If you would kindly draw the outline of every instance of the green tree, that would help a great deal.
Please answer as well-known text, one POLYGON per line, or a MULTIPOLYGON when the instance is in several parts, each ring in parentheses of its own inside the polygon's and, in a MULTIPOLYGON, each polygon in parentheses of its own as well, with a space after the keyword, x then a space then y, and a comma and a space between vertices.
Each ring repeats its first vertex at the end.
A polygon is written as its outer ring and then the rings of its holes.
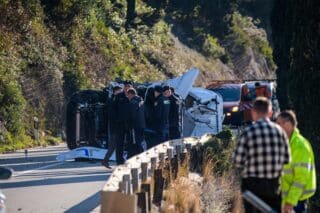
POLYGON ((320 80, 320 56, 319 52, 320 46, 320 32, 319 28, 320 18, 320 1, 316 0, 297 0, 291 1, 287 0, 285 1, 277 1, 274 6, 272 22, 274 46, 274 55, 279 67, 278 72, 279 95, 282 108, 291 107, 296 111, 299 123, 299 127, 302 131, 303 135, 307 137, 312 144, 316 160, 317 179, 318 187, 317 193, 312 200, 312 208, 311 212, 320 212, 320 156, 316 154, 320 152, 320 139, 319 135, 320 129, 320 124, 319 120, 320 114, 319 84, 320 80))

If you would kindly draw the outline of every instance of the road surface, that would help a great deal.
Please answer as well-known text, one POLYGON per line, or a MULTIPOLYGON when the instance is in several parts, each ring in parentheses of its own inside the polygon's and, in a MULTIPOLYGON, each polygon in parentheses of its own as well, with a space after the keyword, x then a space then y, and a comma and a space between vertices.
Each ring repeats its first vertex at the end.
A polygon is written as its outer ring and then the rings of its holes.
POLYGON ((15 212, 35 212, 39 213, 58 212, 78 213, 85 212, 99 212, 100 198, 100 192, 112 171, 101 166, 100 162, 77 162, 73 161, 59 162, 55 160, 56 156, 62 152, 68 151, 65 145, 61 145, 45 148, 40 148, 29 150, 27 158, 23 150, 15 153, 0 155, 0 165, 11 167, 15 171, 13 176, 10 180, 4 181, 0 181, 0 188, 7 197, 6 204, 8 213, 15 212))

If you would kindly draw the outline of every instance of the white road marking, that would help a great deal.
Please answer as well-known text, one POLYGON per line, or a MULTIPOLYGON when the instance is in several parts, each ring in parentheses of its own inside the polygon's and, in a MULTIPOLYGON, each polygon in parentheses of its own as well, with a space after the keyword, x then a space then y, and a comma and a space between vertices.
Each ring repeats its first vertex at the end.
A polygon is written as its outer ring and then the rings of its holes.
POLYGON ((34 169, 21 172, 14 173, 13 176, 14 177, 22 176, 22 175, 34 172, 34 171, 41 170, 57 166, 64 164, 66 162, 61 162, 53 164, 52 164, 45 166, 34 169))

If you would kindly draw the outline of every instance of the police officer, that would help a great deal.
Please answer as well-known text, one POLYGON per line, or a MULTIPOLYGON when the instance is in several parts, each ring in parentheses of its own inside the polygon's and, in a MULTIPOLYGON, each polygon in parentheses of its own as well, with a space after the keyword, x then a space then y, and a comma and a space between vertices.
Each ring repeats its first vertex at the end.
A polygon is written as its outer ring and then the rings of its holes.
POLYGON ((116 95, 114 104, 113 106, 114 108, 116 128, 115 127, 116 148, 116 160, 118 165, 124 163, 123 152, 124 154, 124 146, 128 129, 128 125, 127 122, 129 114, 128 115, 129 104, 129 100, 127 97, 127 92, 131 87, 132 89, 132 83, 129 81, 125 81, 124 84, 123 92, 120 93, 116 95))
POLYGON ((180 109, 180 101, 178 97, 173 94, 172 89, 168 86, 164 86, 163 89, 163 96, 167 98, 170 102, 169 119, 169 138, 172 139, 177 139, 181 137, 181 128, 180 109))
POLYGON ((170 102, 167 98, 163 96, 162 91, 163 93, 163 89, 162 86, 155 86, 154 91, 154 98, 155 96, 153 111, 154 112, 152 118, 152 125, 156 133, 156 140, 154 145, 156 145, 169 139, 169 120, 170 102))
POLYGON ((145 127, 144 105, 142 98, 138 96, 136 90, 132 88, 127 91, 127 96, 129 100, 129 115, 128 120, 129 134, 130 142, 129 140, 128 153, 128 158, 140 153, 143 152, 142 141, 143 143, 143 135, 145 127))
POLYGON ((107 100, 108 126, 109 135, 108 142, 108 150, 102 162, 101 162, 103 166, 108 167, 106 168, 111 168, 109 164, 109 160, 111 156, 116 149, 117 142, 116 133, 117 126, 116 119, 116 114, 115 101, 116 97, 119 93, 123 92, 123 89, 119 86, 114 86, 112 89, 113 92, 111 96, 112 97, 107 100))

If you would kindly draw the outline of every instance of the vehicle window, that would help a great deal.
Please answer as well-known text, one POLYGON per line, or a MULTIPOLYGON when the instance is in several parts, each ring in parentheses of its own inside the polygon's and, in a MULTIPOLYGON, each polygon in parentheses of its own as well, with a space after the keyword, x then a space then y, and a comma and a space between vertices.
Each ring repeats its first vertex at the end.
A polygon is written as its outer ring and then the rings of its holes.
MULTIPOLYGON (((249 92, 252 98, 255 99, 256 97, 255 88, 254 84, 250 84, 248 85, 249 89, 249 92)), ((271 88, 270 84, 262 84, 263 86, 266 85, 269 92, 270 92, 271 96, 272 97, 273 97, 275 93, 273 93, 275 92, 271 90, 271 88)))
POLYGON ((238 88, 216 88, 214 89, 211 90, 215 92, 220 93, 223 99, 223 101, 227 102, 238 101, 240 100, 240 89, 238 88))

